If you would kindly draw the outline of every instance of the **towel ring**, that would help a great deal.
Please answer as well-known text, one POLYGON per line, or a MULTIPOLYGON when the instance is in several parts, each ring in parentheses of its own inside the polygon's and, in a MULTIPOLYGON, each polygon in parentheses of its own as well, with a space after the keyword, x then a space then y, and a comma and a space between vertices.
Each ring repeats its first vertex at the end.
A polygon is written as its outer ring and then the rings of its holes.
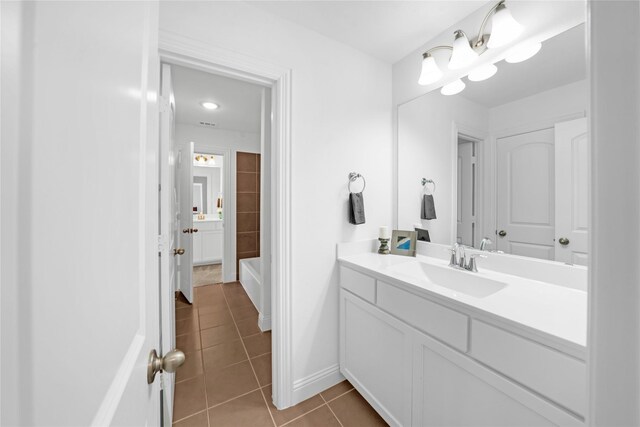
POLYGON ((436 185, 434 181, 430 179, 422 178, 421 182, 423 187, 425 187, 425 191, 426 189, 426 184, 432 184, 433 186, 433 190, 432 188, 431 194, 435 193, 436 189, 436 185))
POLYGON ((350 193, 354 193, 351 189, 351 184, 357 180, 360 177, 363 181, 363 187, 361 191, 363 193, 366 187, 366 181, 364 177, 360 174, 355 172, 351 172, 350 174, 349 172, 349 179, 348 188, 350 193))

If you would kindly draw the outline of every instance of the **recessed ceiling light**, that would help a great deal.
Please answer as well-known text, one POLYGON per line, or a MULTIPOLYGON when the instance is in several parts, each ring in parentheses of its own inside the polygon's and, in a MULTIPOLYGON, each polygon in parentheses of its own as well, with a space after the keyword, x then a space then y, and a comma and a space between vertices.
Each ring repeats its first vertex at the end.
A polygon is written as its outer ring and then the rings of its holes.
POLYGON ((211 110, 215 110, 219 108, 219 105, 213 102, 209 101, 206 101, 201 103, 201 105, 205 108, 211 110))

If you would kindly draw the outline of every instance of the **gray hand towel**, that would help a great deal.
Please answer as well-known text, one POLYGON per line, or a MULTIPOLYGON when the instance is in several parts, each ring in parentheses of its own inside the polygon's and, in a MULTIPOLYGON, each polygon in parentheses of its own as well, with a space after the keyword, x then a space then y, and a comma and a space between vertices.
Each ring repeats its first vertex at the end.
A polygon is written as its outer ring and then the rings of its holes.
POLYGON ((428 194, 424 194, 422 199, 421 208, 421 219, 428 220, 436 219, 436 214, 434 202, 433 195, 428 194))
POLYGON ((363 193, 350 193, 349 198, 349 222, 356 225, 365 223, 365 218, 363 197, 363 193))

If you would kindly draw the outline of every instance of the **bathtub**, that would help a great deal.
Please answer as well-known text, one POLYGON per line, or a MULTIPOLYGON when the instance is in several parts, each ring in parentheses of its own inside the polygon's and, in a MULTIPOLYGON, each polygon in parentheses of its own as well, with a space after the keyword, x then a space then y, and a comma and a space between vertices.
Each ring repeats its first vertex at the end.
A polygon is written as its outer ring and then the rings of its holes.
POLYGON ((241 259, 239 262, 239 280, 251 300, 259 313, 261 312, 261 304, 260 304, 262 292, 261 267, 261 258, 259 257, 253 258, 241 259))

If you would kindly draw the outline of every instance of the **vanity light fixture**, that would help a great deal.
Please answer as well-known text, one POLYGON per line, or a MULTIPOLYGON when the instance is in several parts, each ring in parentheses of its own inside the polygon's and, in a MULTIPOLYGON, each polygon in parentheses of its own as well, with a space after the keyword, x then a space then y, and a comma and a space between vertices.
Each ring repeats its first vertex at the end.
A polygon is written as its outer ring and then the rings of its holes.
POLYGON ((458 79, 446 85, 441 88, 441 94, 449 96, 450 95, 454 95, 460 93, 466 86, 464 82, 460 79, 458 79))
POLYGON ((505 58, 506 63, 519 63, 531 58, 539 52, 542 46, 541 42, 537 42, 533 43, 530 43, 517 46, 509 52, 505 58))
POLYGON ((213 102, 209 101, 203 101, 205 102, 201 102, 201 106, 209 110, 215 110, 219 108, 219 105, 213 102))
MULTIPOLYGON (((431 52, 442 49, 452 50, 448 64, 448 68, 452 70, 462 69, 472 65, 487 48, 495 48, 503 46, 511 42, 523 32, 524 27, 515 20, 505 5, 505 0, 499 0, 485 16, 481 24, 477 37, 470 41, 464 31, 458 30, 454 32, 453 46, 438 46, 423 53, 421 72, 418 82, 421 85, 428 85, 436 82, 442 78, 443 74, 431 52), (485 29, 491 17, 492 21, 492 30, 490 34, 485 34, 485 29)), ((488 79, 497 72, 497 67, 493 64, 486 64, 472 70, 468 76, 470 81, 480 81, 488 79)), ((533 56, 537 51, 526 57, 524 49, 515 51, 512 60, 506 62, 518 62, 533 56)), ((453 88, 443 89, 442 93, 452 94, 460 92, 465 87, 462 81, 456 81, 454 87, 458 91, 451 93, 453 88)))

